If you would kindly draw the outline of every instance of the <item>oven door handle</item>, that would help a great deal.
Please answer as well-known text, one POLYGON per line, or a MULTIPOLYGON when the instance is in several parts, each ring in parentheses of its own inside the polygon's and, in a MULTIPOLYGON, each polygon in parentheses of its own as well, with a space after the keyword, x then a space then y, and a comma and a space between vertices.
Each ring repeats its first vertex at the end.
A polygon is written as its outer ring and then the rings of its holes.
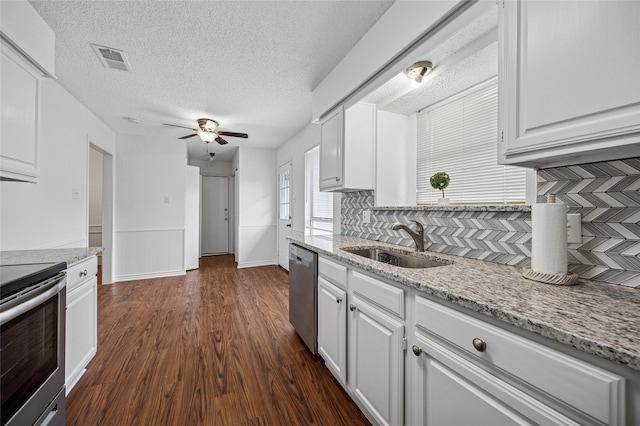
POLYGON ((5 310, 0 311, 0 325, 2 325, 35 307, 53 297, 60 291, 60 279, 56 279, 46 291, 36 296, 5 310))

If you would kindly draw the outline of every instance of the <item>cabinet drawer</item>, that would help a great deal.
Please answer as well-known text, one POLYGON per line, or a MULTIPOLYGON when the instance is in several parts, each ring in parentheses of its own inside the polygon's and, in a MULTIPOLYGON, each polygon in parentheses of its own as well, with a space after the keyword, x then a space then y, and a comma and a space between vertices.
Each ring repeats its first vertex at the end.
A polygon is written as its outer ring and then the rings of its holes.
POLYGON ((318 274, 323 277, 329 280, 344 290, 346 289, 347 275, 347 268, 344 266, 323 257, 319 257, 318 262, 318 274))
POLYGON ((433 302, 422 297, 416 296, 415 310, 417 327, 446 341, 462 349, 473 356, 483 360, 538 389, 556 398, 605 424, 622 424, 624 420, 624 379, 609 372, 479 320, 433 302), (474 347, 474 339, 479 339, 487 345, 483 353, 474 347))
POLYGON ((83 282, 96 276, 97 272, 97 256, 92 256, 84 260, 73 264, 67 269, 67 293, 69 292, 83 282))
POLYGON ((403 319, 405 314, 404 297, 404 290, 395 287, 391 285, 353 270, 349 283, 349 286, 352 291, 380 307, 403 319))

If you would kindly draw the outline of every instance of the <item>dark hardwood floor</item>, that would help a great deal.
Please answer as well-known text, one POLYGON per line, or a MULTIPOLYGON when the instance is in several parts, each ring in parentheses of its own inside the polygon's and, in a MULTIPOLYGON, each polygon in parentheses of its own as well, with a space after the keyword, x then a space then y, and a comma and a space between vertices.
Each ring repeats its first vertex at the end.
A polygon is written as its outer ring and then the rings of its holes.
POLYGON ((88 365, 87 371, 67 398, 67 425, 309 425, 363 425, 370 424, 320 361, 313 358, 288 322, 288 277, 286 272, 277 266, 237 269, 232 256, 203 257, 199 269, 180 277, 125 282, 99 287, 98 330, 98 353, 88 365))

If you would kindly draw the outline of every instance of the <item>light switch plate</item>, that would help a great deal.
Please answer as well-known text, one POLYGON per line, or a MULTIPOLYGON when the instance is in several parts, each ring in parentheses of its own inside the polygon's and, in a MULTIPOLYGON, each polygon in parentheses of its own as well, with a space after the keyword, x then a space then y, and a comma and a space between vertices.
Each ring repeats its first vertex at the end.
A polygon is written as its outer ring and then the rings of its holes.
POLYGON ((365 224, 369 224, 371 220, 371 211, 369 210, 364 210, 363 215, 363 223, 365 224))
POLYGON ((567 215, 567 243, 582 243, 581 228, 581 213, 572 213, 567 215))

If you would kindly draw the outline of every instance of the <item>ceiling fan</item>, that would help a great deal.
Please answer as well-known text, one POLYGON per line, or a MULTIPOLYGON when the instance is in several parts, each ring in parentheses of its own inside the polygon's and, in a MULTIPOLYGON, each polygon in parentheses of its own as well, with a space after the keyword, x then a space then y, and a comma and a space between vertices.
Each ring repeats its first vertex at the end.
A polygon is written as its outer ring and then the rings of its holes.
POLYGON ((197 119, 199 129, 164 123, 162 124, 166 126, 183 128, 193 130, 195 133, 180 137, 177 139, 187 139, 198 135, 207 144, 215 140, 217 142, 221 145, 227 144, 229 142, 220 136, 227 136, 243 138, 247 138, 249 136, 245 133, 241 133, 217 130, 219 126, 218 122, 214 120, 205 118, 197 119))

